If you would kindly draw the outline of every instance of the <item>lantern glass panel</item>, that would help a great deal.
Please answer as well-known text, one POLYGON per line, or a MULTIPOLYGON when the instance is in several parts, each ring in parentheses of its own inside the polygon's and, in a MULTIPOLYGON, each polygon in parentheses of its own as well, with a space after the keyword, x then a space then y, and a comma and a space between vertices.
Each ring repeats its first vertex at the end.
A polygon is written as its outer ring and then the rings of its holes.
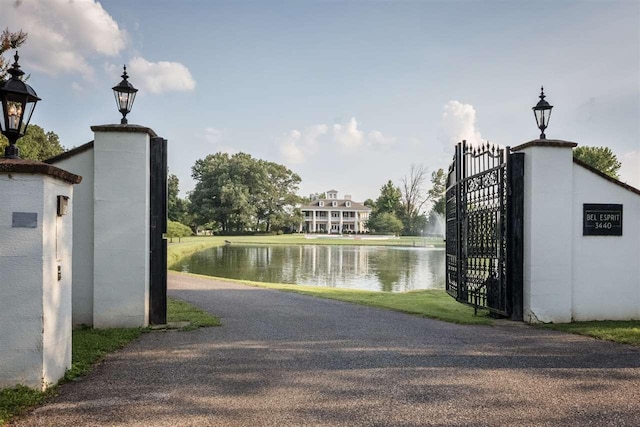
POLYGON ((37 101, 32 101, 26 103, 23 108, 24 108, 23 113, 21 126, 20 133, 22 134, 26 134, 26 130, 32 116, 37 101))
POLYGON ((131 92, 127 94, 127 111, 131 112, 132 108, 136 94, 136 92, 131 92))
POLYGON ((18 131, 20 127, 20 123, 23 114, 23 110, 22 103, 13 101, 7 101, 7 121, 6 126, 8 131, 18 131))
POLYGON ((548 125, 550 115, 551 111, 550 109, 534 109, 534 112, 538 128, 542 128, 540 127, 546 128, 548 125))
POLYGON ((544 121, 545 128, 548 127, 549 122, 550 120, 550 116, 552 111, 553 110, 550 109, 546 110, 546 114, 545 123, 544 121))

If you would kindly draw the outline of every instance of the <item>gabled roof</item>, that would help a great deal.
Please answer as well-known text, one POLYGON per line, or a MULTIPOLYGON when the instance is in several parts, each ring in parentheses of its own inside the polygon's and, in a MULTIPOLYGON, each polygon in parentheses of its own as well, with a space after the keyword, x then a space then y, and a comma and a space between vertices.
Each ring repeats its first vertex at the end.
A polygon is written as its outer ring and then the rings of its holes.
POLYGON ((90 142, 74 148, 51 158, 44 160, 44 163, 53 164, 81 153, 93 148, 94 144, 94 141, 90 141, 90 142))
POLYGON ((574 163, 607 180, 636 194, 640 195, 640 190, 634 187, 620 181, 604 173, 597 169, 578 159, 574 157, 573 160, 574 163))

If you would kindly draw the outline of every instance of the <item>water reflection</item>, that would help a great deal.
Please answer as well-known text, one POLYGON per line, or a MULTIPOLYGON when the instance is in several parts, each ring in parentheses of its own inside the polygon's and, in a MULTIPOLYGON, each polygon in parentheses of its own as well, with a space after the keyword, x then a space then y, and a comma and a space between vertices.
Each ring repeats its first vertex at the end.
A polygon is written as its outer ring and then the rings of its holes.
POLYGON ((171 268, 183 271, 214 276, 265 282, 308 285, 393 292, 402 292, 420 289, 444 289, 444 264, 445 255, 443 249, 352 246, 318 246, 310 245, 288 246, 281 245, 261 246, 232 245, 213 248, 197 253, 171 268))

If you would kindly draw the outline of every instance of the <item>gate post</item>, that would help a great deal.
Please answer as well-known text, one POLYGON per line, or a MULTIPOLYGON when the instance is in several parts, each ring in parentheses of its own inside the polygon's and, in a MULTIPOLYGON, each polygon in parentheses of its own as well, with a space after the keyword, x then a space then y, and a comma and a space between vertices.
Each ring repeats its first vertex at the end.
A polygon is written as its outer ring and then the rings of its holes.
POLYGON ((519 321, 523 320, 523 225, 524 203, 524 153, 508 153, 509 158, 507 163, 508 189, 507 245, 508 259, 507 269, 508 293, 507 297, 511 307, 511 320, 515 320, 519 321))
POLYGON ((44 163, 23 159, 0 158, 0 252, 0 344, 0 389, 20 384, 41 390, 58 381, 71 366, 72 315, 72 277, 73 185, 80 183, 82 177, 44 163))
POLYGON ((572 305, 572 223, 573 155, 572 148, 578 145, 572 142, 557 140, 534 140, 511 149, 515 152, 525 153, 524 162, 525 174, 524 178, 523 257, 524 262, 523 275, 523 319, 529 322, 551 322, 562 323, 571 321, 572 305))
POLYGON ((457 300, 467 302, 468 292, 463 276, 464 265, 462 265, 463 257, 463 228, 461 219, 462 217, 462 203, 463 185, 462 180, 464 177, 464 155, 466 142, 464 140, 456 145, 456 162, 455 166, 456 176, 456 219, 457 251, 456 255, 457 265, 457 300))
POLYGON ((167 242, 163 234, 167 232, 167 140, 161 137, 151 137, 150 156, 150 276, 149 309, 149 324, 167 324, 167 242))
POLYGON ((97 328, 128 327, 146 327, 149 322, 150 244, 150 139, 157 136, 153 130, 142 126, 129 125, 104 125, 91 127, 95 134, 94 143, 94 186, 93 215, 94 219, 93 242, 94 269, 93 274, 93 326, 97 328))

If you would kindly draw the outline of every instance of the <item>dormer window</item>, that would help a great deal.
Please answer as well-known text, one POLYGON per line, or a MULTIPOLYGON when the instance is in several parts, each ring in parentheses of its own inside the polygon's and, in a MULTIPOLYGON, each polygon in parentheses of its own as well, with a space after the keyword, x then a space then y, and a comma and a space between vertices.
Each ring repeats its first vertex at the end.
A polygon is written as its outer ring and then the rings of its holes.
POLYGON ((320 207, 324 207, 324 201, 319 201, 318 204, 319 202, 318 206, 320 207))
POLYGON ((350 201, 346 201, 345 205, 347 206, 345 207, 351 207, 351 203, 350 201))
POLYGON ((333 201, 332 204, 333 207, 337 207, 337 202, 335 201, 333 201))

